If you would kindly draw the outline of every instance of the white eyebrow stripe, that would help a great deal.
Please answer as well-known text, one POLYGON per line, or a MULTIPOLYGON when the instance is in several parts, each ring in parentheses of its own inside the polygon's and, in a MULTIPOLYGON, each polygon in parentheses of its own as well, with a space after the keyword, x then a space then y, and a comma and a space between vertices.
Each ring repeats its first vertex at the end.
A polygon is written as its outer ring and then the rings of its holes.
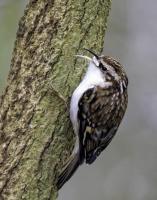
POLYGON ((94 64, 98 67, 100 63, 99 62, 95 56, 94 55, 93 59, 92 59, 94 64))
POLYGON ((120 85, 121 95, 123 92, 123 82, 121 80, 120 85))

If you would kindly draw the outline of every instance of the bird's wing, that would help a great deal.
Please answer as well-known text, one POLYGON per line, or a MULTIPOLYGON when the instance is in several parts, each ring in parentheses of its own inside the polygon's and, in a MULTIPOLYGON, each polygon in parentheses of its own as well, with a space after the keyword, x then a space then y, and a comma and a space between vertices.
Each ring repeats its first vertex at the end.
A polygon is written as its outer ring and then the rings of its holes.
POLYGON ((121 103, 125 103, 125 99, 122 98, 120 93, 118 92, 113 88, 112 87, 108 88, 95 87, 90 89, 89 89, 84 93, 79 102, 79 109, 78 113, 79 125, 79 132, 80 142, 82 145, 84 149, 85 159, 86 157, 86 163, 91 164, 97 157, 107 146, 110 142, 114 136, 121 121, 123 117, 126 107, 121 103))

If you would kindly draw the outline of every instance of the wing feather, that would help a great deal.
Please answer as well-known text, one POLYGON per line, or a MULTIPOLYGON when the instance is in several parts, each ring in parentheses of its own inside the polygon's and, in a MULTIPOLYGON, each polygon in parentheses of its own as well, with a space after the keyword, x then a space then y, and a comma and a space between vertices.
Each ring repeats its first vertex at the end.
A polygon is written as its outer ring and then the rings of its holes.
POLYGON ((121 96, 119 92, 112 88, 105 88, 95 87, 86 91, 81 98, 79 102, 79 106, 78 117, 80 125, 79 132, 80 138, 80 142, 84 149, 84 153, 85 157, 87 163, 91 164, 97 157, 108 145, 114 136, 121 121, 125 112, 126 106, 120 104, 124 104, 124 101, 127 101, 127 95, 121 96))

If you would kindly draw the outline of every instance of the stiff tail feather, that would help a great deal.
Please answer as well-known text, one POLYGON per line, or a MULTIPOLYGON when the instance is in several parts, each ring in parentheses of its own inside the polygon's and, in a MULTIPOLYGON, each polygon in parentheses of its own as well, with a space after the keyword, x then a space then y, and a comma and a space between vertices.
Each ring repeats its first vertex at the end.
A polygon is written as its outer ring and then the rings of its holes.
POLYGON ((74 154, 73 154, 70 160, 66 165, 62 172, 61 173, 58 178, 57 183, 56 185, 58 190, 64 185, 64 183, 68 181, 77 169, 81 163, 80 160, 80 154, 79 152, 74 154))

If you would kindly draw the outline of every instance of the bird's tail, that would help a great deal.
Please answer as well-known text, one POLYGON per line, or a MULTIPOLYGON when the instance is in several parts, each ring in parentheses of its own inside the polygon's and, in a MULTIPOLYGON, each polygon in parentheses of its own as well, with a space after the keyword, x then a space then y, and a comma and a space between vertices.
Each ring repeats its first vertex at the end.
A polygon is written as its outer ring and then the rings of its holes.
POLYGON ((72 155, 70 160, 65 166, 65 167, 61 173, 58 178, 57 183, 56 185, 58 190, 64 185, 64 183, 68 181, 77 169, 81 163, 80 157, 80 153, 78 152, 72 155))

